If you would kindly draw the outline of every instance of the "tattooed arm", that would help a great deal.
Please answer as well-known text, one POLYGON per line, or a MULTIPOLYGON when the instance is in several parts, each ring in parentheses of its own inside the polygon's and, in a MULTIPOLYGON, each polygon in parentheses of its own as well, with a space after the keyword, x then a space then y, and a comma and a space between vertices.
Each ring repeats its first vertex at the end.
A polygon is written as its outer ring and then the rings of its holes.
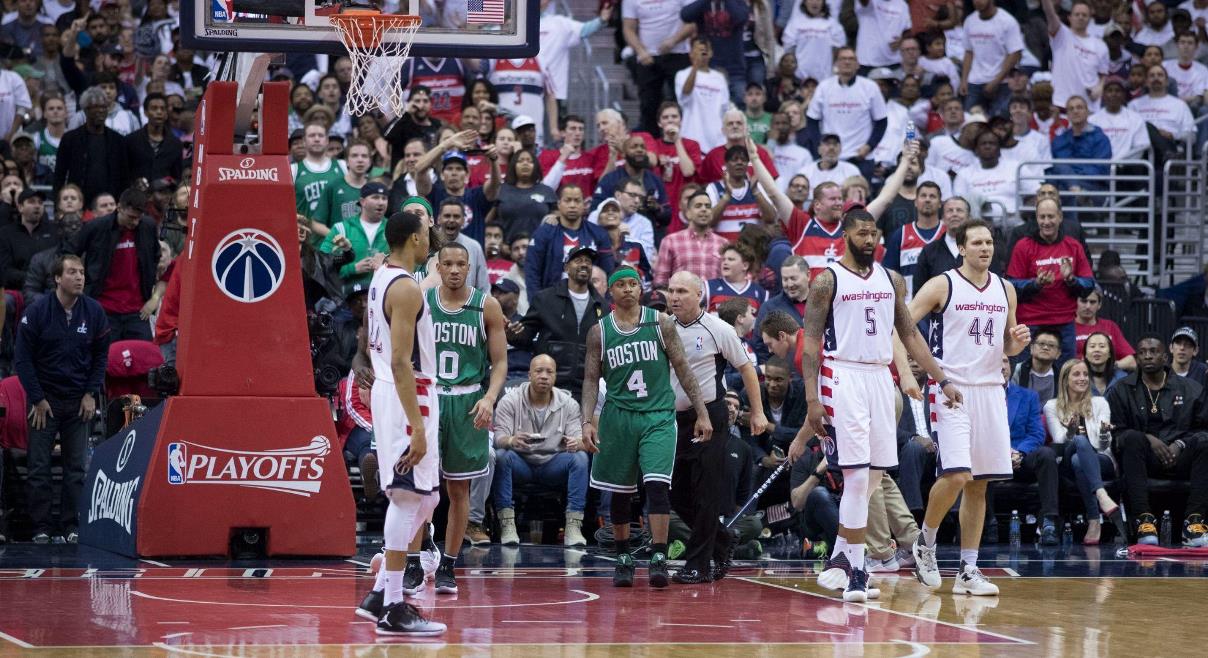
POLYGON ((694 430, 696 441, 708 441, 712 433, 712 427, 708 412, 699 390, 698 384, 687 362, 685 353, 672 317, 659 313, 659 327, 662 335, 665 352, 678 380, 691 402, 696 413, 696 420, 694 430))
POLYGON ((818 379, 820 363, 821 342, 824 334, 826 321, 832 307, 835 284, 834 273, 828 269, 819 273, 811 283, 806 308, 803 338, 804 344, 800 346, 802 354, 802 367, 807 406, 807 421, 798 432, 789 449, 788 458, 794 461, 804 453, 806 444, 812 435, 826 435, 826 412, 818 397, 818 379))
POLYGON ((590 329, 586 339, 586 360, 584 366, 584 378, 582 388, 581 414, 583 419, 582 436, 582 445, 587 452, 598 452, 598 439, 594 419, 594 415, 598 394, 602 348, 601 343, 602 339, 600 325, 596 324, 590 329))
MULTIPOLYGON (((917 326, 905 301, 905 283, 903 277, 896 272, 889 271, 895 291, 895 302, 894 317, 895 327, 904 346, 919 365, 935 382, 944 382, 946 378, 944 372, 931 354, 930 348, 918 330, 917 326)), ((960 391, 949 381, 942 389, 947 399, 946 405, 953 406, 963 401, 960 391)))

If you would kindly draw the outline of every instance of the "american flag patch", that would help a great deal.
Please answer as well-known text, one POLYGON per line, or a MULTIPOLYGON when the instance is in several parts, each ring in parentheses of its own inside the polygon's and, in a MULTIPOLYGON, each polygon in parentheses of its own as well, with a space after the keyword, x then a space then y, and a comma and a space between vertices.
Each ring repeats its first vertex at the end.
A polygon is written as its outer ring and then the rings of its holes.
POLYGON ((505 11, 504 6, 504 0, 467 0, 467 24, 500 24, 504 22, 505 11))

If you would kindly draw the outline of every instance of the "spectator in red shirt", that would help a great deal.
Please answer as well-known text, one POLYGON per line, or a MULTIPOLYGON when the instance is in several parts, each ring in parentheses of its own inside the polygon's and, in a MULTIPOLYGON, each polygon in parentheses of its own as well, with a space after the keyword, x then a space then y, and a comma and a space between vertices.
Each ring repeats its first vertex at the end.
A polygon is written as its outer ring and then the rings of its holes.
POLYGON ((686 226, 680 219, 679 196, 685 184, 694 178, 703 165, 703 155, 699 144, 694 140, 683 137, 680 131, 682 119, 682 109, 675 101, 666 101, 660 106, 658 115, 662 138, 654 142, 654 148, 649 155, 658 158, 657 172, 661 175, 672 210, 668 232, 678 231, 686 226))
POLYGON ((1087 340, 1092 333, 1103 333, 1108 335, 1115 350, 1117 367, 1130 371, 1136 369, 1135 351, 1124 336, 1118 324, 1111 320, 1097 317, 1102 301, 1102 293, 1097 287, 1086 290, 1078 297, 1075 318, 1076 344, 1076 356, 1083 359, 1087 340))
POLYGON ((586 125, 584 120, 576 115, 568 115, 564 120, 562 129, 563 145, 558 149, 544 149, 539 156, 540 169, 545 172, 544 183, 554 189, 558 189, 562 184, 578 184, 582 190, 594 190, 597 181, 592 153, 583 149, 586 125))
POLYGON ((1058 331, 1062 338, 1061 360, 1072 358, 1076 351, 1075 316, 1078 296, 1095 285, 1091 266, 1081 245, 1073 238, 1064 235, 1061 230, 1062 214, 1059 202, 1053 199, 1044 199, 1038 202, 1036 212, 1038 229, 1019 241, 1012 253, 1006 276, 1019 292, 1018 322, 1029 326, 1034 333, 1042 327, 1051 327, 1058 331))

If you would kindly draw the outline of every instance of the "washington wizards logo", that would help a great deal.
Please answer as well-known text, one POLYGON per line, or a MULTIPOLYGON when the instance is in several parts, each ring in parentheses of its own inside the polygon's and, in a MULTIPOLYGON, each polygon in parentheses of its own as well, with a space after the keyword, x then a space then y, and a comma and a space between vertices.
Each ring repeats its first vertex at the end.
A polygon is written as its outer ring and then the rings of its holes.
POLYGON ((833 459, 835 456, 837 447, 834 439, 831 436, 827 435, 819 437, 825 454, 833 459))
POLYGON ((276 240, 266 232, 256 229, 246 228, 231 232, 219 242, 212 259, 212 272, 219 289, 230 298, 241 303, 255 303, 272 295, 279 287, 284 278, 285 264, 284 253, 276 240))

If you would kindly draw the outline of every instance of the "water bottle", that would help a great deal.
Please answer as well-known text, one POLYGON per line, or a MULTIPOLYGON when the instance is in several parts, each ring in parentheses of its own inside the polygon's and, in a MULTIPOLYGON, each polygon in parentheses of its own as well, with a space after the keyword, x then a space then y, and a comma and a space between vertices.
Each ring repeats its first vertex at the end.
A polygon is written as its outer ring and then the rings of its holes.
POLYGON ((1067 522, 1064 525, 1062 541, 1063 547, 1068 548, 1072 546, 1073 540, 1073 532, 1071 523, 1067 522))
POLYGON ((1170 510, 1166 510, 1163 514, 1160 529, 1160 542, 1162 546, 1171 546, 1172 522, 1170 510))
POLYGON ((907 141, 912 141, 917 139, 917 130, 915 125, 913 121, 909 121, 906 125, 905 132, 905 137, 907 141))
POLYGON ((1019 548, 1021 544, 1021 521, 1017 510, 1012 510, 1009 526, 1009 543, 1012 548, 1019 548))

